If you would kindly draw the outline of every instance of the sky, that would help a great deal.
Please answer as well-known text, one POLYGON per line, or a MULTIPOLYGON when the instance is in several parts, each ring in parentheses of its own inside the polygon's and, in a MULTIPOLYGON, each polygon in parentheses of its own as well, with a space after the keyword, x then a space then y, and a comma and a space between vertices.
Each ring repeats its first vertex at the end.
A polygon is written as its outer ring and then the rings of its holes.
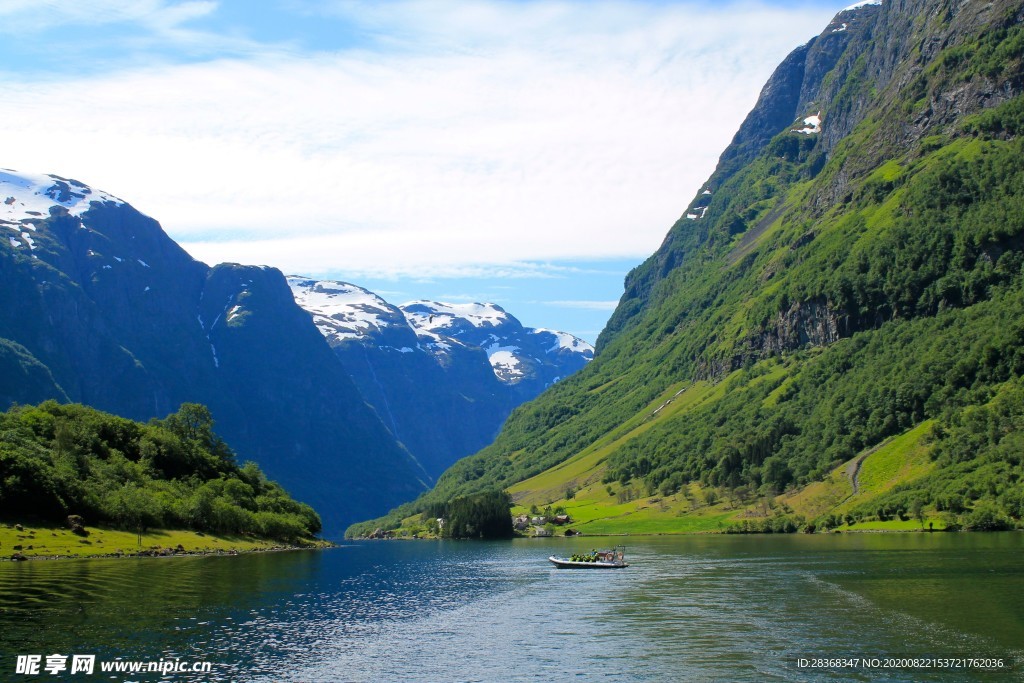
POLYGON ((321 0, 0 0, 0 167, 71 177, 120 197, 159 221, 166 232, 200 261, 272 265, 287 273, 354 282, 397 304, 414 299, 496 302, 529 326, 565 330, 593 343, 623 291, 623 277, 654 251, 708 176, 772 71, 788 52, 819 33, 848 0, 681 2, 321 0))

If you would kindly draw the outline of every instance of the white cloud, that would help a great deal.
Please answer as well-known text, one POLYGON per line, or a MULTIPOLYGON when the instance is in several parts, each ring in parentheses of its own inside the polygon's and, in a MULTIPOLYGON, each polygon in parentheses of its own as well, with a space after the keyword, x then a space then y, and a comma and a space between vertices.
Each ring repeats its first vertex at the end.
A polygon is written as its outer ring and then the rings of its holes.
MULTIPOLYGON (((69 175, 122 197, 159 221, 200 260, 271 264, 288 272, 426 276, 464 273, 476 267, 532 261, 642 257, 650 253, 710 172, 772 69, 788 51, 826 25, 829 11, 759 5, 661 5, 566 3, 323 3, 377 37, 374 49, 287 56, 282 54, 139 69, 81 80, 6 83, 1 103, 3 166, 69 175)), ((168 12, 201 12, 207 3, 170 4, 149 0, 168 12)))

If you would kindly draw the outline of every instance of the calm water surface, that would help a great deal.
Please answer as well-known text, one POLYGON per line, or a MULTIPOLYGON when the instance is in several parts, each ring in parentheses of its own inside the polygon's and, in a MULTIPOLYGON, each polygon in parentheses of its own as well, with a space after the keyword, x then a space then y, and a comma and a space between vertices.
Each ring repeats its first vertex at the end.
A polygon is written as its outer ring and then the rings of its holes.
MULTIPOLYGON (((0 563, 0 680, 31 681, 14 673, 16 654, 95 653, 98 660, 184 660, 213 662, 213 675, 135 676, 129 680, 346 681, 416 680, 431 681, 589 680, 608 674, 619 680, 667 681, 742 680, 1024 680, 1024 533, 995 534, 903 534, 653 537, 624 539, 631 568, 611 571, 555 570, 546 561, 547 555, 586 551, 608 541, 590 538, 483 543, 453 542, 364 542, 328 551, 197 558, 0 563), (1008 669, 996 672, 876 668, 818 670, 798 667, 799 658, 1002 657, 1008 669)), ((62 680, 110 680, 98 674, 69 676, 62 680)), ((44 673, 35 680, 58 680, 44 673)))

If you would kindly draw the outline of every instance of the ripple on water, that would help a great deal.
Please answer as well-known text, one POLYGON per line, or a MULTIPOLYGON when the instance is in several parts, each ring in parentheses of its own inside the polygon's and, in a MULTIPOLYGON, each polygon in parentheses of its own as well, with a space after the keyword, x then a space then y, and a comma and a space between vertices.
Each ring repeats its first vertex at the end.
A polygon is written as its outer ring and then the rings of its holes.
MULTIPOLYGON (((549 553, 588 550, 595 540, 484 544, 462 543, 365 543, 329 552, 178 560, 32 563, 0 568, 0 609, 16 619, 0 637, 5 651, 60 651, 88 644, 100 652, 129 659, 174 656, 205 659, 219 665, 212 680, 496 680, 581 679, 608 672, 627 680, 833 680, 833 674, 795 670, 800 656, 997 654, 1021 659, 1020 535, 961 547, 953 539, 841 539, 825 537, 630 539, 630 569, 611 571, 558 571, 544 560, 549 553), (954 599, 976 605, 988 623, 943 612, 935 591, 965 592, 954 599)), ((891 671, 890 680, 929 678, 891 671)), ((860 672, 844 672, 849 680, 869 680, 860 672)))

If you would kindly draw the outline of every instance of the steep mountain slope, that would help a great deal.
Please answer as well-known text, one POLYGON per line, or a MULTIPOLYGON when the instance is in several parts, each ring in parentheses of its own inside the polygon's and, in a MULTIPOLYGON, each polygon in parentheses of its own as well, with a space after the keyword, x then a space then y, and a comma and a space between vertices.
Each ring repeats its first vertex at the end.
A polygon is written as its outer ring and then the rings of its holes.
MULTIPOLYGON (((733 507, 759 497, 766 510, 787 510, 774 494, 834 476, 838 468, 901 458, 904 475, 846 509, 883 518, 892 506, 952 515, 948 522, 974 524, 972 515, 1021 518, 1024 493, 1019 455, 1012 452, 1024 422, 1019 398, 1024 361, 1024 98, 1024 9, 1019 1, 973 2, 910 0, 857 6, 839 13, 821 34, 793 52, 777 69, 714 171, 654 255, 630 274, 619 306, 599 340, 597 358, 586 369, 513 413, 495 444, 449 469, 429 496, 392 514, 391 523, 431 502, 491 487, 509 487, 521 504, 546 504, 575 493, 578 513, 595 521, 636 514, 638 503, 658 531, 684 529, 695 489, 728 496, 733 507), (911 460, 924 452, 927 466, 911 460)), ((828 508, 789 506, 812 519, 828 508)))
POLYGON ((422 490, 427 477, 363 401, 345 371, 306 314, 295 304, 283 275, 274 269, 224 264, 211 268, 192 259, 160 229, 158 224, 120 200, 73 180, 3 171, 0 176, 0 284, 6 300, 0 312, 1 407, 51 398, 78 402, 136 420, 167 416, 185 401, 209 405, 218 431, 245 459, 254 459, 293 495, 318 509, 330 534, 353 519, 408 499, 422 490))
POLYGON ((593 357, 593 348, 569 334, 524 328, 519 321, 494 304, 447 304, 420 300, 395 307, 369 291, 352 284, 291 276, 287 279, 297 302, 311 315, 366 400, 433 479, 460 458, 470 454, 490 443, 513 408, 532 398, 554 382, 580 369, 593 357))

